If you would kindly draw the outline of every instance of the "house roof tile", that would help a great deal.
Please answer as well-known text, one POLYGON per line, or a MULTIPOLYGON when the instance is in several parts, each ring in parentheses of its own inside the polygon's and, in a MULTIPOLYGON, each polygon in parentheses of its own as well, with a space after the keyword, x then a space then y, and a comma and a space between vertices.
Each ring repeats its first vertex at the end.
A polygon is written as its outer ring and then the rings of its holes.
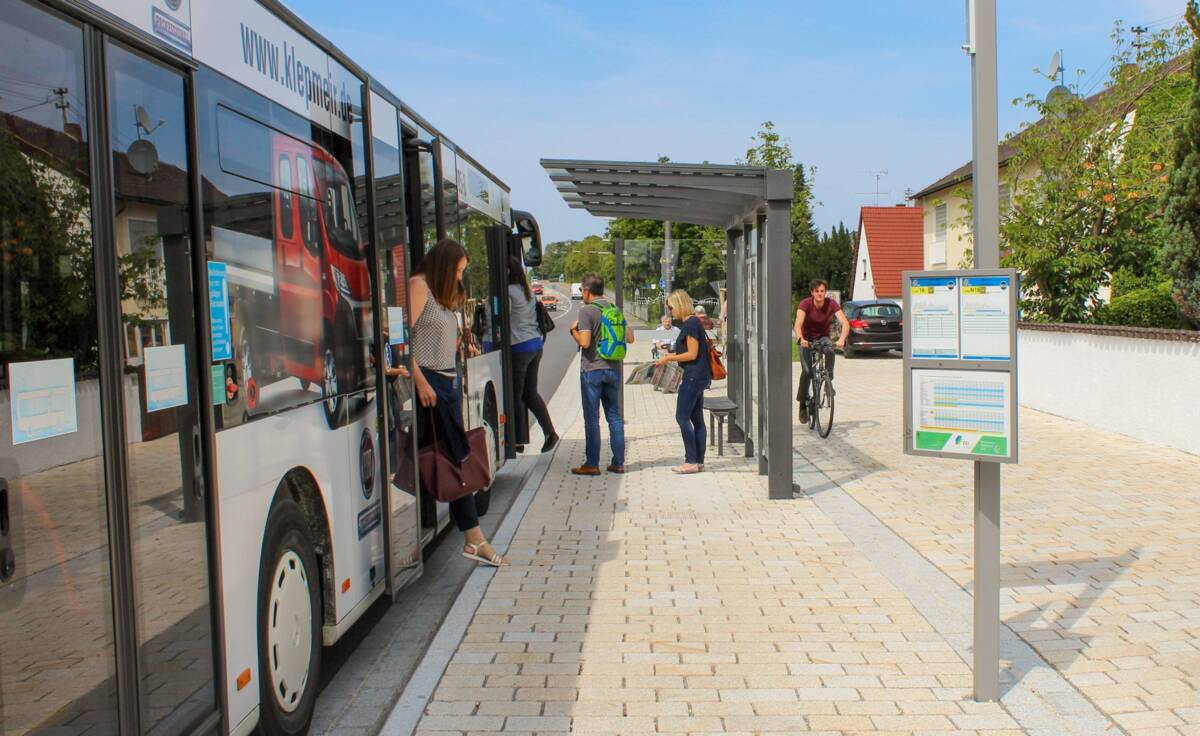
POLYGON ((906 270, 921 270, 924 260, 923 209, 915 207, 862 207, 860 213, 859 234, 866 233, 871 270, 877 297, 899 297, 901 293, 901 273, 906 270))

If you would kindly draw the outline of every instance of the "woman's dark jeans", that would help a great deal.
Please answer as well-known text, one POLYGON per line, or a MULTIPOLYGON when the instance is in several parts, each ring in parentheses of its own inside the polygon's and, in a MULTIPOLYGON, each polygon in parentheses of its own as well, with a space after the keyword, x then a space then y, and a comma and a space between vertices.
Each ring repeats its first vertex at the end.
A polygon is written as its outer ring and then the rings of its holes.
POLYGON ((707 378, 689 378, 683 379, 679 386, 677 397, 676 419, 681 431, 685 452, 685 464, 703 464, 707 440, 707 432, 703 414, 704 400, 704 392, 709 382, 707 378))
POLYGON ((538 378, 540 362, 543 350, 530 352, 513 352, 512 357, 514 395, 514 413, 516 444, 527 444, 529 440, 529 425, 528 412, 532 412, 546 437, 554 434, 554 427, 545 402, 538 392, 538 378))
MULTIPOLYGON (((458 379, 449 377, 432 371, 424 371, 424 375, 437 397, 438 405, 452 416, 462 417, 461 390, 458 379)), ((479 521, 474 494, 470 494, 449 503, 450 512, 458 529, 464 532, 479 526, 479 521)), ((428 435, 429 422, 433 421, 433 413, 436 409, 421 407, 418 401, 420 416, 420 426, 422 430, 421 447, 432 440, 428 435)), ((425 498, 432 501, 433 495, 427 492, 425 498)))

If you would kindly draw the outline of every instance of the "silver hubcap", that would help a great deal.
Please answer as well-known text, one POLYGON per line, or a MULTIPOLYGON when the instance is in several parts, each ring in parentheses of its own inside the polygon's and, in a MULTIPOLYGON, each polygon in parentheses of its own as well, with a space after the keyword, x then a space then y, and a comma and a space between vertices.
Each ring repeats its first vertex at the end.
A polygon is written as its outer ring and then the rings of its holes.
POLYGON ((293 550, 287 550, 277 564, 272 581, 268 612, 268 652, 271 683, 277 704, 286 712, 292 712, 298 707, 305 690, 308 678, 313 643, 309 585, 306 569, 302 560, 293 550))
POLYGON ((328 408, 332 413, 336 408, 337 402, 338 386, 336 360, 332 349, 327 349, 324 358, 324 374, 323 383, 324 393, 327 398, 326 403, 328 408))

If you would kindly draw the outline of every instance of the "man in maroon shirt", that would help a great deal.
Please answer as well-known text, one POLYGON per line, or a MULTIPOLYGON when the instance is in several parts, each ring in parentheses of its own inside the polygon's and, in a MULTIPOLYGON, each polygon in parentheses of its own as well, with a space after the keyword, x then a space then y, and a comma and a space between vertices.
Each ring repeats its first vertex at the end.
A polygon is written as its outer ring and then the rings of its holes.
MULTIPOLYGON (((835 317, 839 321, 841 328, 836 346, 842 349, 850 332, 849 323, 837 301, 826 297, 827 283, 824 279, 814 279, 810 284, 811 296, 802 300, 798 306, 794 328, 795 335, 800 344, 801 350, 802 375, 797 400, 799 404, 799 420, 802 424, 808 422, 807 402, 811 383, 812 361, 811 341, 830 336, 830 326, 835 317)), ((834 357, 831 353, 825 359, 830 378, 833 376, 834 357)))

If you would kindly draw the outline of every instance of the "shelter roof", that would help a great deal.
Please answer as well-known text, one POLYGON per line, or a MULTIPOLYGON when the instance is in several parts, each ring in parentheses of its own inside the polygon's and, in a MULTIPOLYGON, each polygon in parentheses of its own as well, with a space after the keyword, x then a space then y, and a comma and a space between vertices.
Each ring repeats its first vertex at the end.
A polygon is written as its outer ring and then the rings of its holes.
POLYGON ((688 223, 729 228, 763 208, 768 200, 768 182, 773 172, 767 168, 729 165, 542 159, 541 163, 569 206, 602 217, 619 217, 688 223))

